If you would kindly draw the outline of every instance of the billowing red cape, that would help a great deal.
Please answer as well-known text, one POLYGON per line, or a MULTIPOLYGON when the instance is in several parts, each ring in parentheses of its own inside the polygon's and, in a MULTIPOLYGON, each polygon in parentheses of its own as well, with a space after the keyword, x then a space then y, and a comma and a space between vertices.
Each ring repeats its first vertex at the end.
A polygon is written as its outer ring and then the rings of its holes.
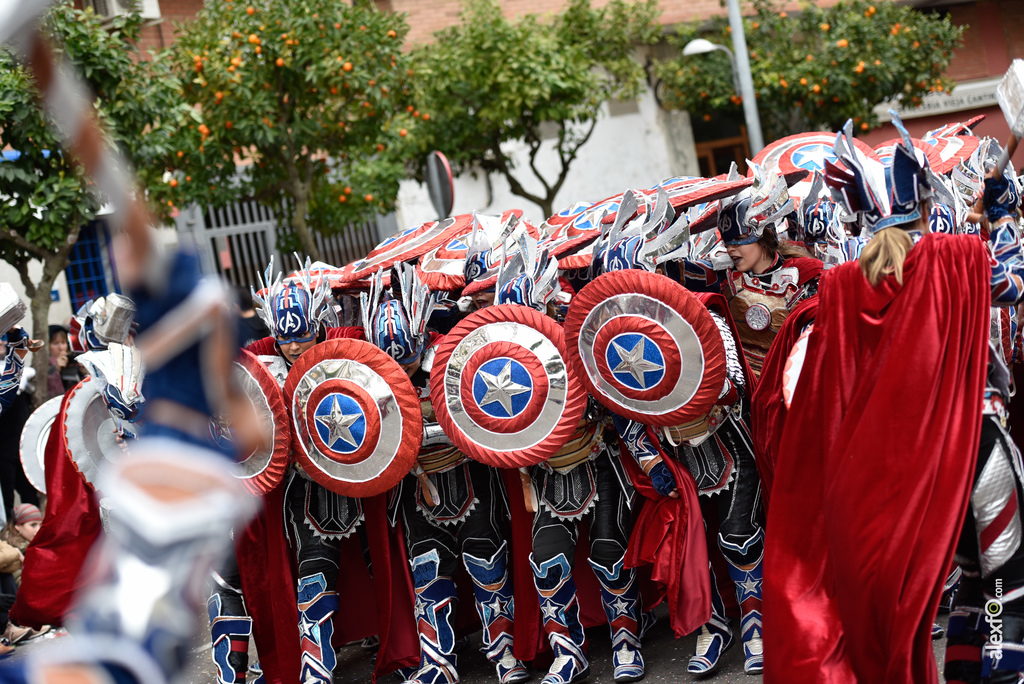
POLYGON ((973 237, 927 234, 906 257, 902 288, 892 276, 872 288, 854 262, 837 267, 822 280, 819 307, 802 374, 783 431, 767 524, 764 593, 765 684, 933 683, 938 681, 930 633, 942 586, 965 514, 980 435, 981 409, 986 371, 991 275, 984 246, 973 237))
POLYGON ((814 296, 801 303, 791 311, 765 356, 759 380, 752 397, 751 406, 751 428, 757 460, 757 465, 762 484, 762 499, 766 512, 770 497, 778 451, 786 418, 788 412, 783 399, 783 377, 789 354, 804 328, 814 320, 818 307, 818 297, 814 296))
POLYGON ((10 613, 11 620, 20 625, 38 628, 44 624, 62 625, 75 593, 83 583, 79 578, 91 548, 101 531, 99 509, 93 494, 71 462, 66 450, 64 422, 69 394, 65 394, 58 416, 51 429, 45 450, 45 476, 48 496, 43 523, 25 553, 21 582, 15 604, 10 613))

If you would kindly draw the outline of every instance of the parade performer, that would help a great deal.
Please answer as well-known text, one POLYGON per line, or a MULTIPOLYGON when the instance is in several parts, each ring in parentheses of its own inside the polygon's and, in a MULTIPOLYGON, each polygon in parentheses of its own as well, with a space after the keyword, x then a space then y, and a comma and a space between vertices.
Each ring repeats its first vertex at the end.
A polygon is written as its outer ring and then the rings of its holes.
MULTIPOLYGON (((543 625, 555 657, 542 684, 568 684, 588 678, 590 671, 574 569, 580 522, 589 517, 589 563, 601 588, 601 602, 611 631, 615 682, 628 682, 643 679, 645 671, 641 648, 643 610, 636 570, 625 567, 625 556, 632 527, 631 510, 636 493, 619 459, 618 446, 605 411, 593 400, 567 444, 546 461, 529 469, 539 504, 533 523, 533 552, 530 559, 540 603, 543 625)), ((503 253, 515 253, 510 260, 503 259, 496 285, 496 303, 529 306, 546 313, 559 291, 557 261, 538 249, 536 242, 522 229, 507 239, 503 253)))
POLYGON ((857 260, 834 268, 822 282, 819 307, 800 378, 784 428, 769 510, 765 568, 766 682, 937 682, 931 643, 932 622, 967 506, 975 450, 982 434, 978 408, 983 398, 988 318, 992 292, 987 254, 975 238, 928 233, 929 183, 907 135, 884 174, 855 156, 850 122, 836 140, 835 153, 846 169, 827 163, 826 179, 834 197, 874 235, 857 260), (927 233, 916 245, 911 231, 927 233), (944 277, 952 268, 959 277, 944 277))
POLYGON ((76 448, 87 449, 84 433, 92 429, 94 435, 99 425, 85 425, 83 411, 76 411, 77 419, 73 424, 68 419, 71 401, 87 400, 91 393, 98 392, 110 415, 109 426, 118 434, 112 442, 121 444, 135 437, 137 428, 131 426, 141 415, 146 402, 140 391, 144 376, 140 354, 136 350, 123 344, 128 341, 136 305, 127 297, 112 295, 85 304, 71 322, 75 331, 74 346, 93 377, 80 383, 64 396, 45 448, 45 469, 47 500, 43 522, 31 546, 26 550, 18 598, 11 613, 16 622, 38 628, 45 624, 63 625, 69 605, 85 578, 80 576, 87 557, 101 530, 99 505, 92 485, 86 481, 69 453, 69 438, 76 448))
MULTIPOLYGON (((9 283, 0 283, 0 339, 4 343, 3 362, 0 366, 0 414, 13 404, 18 394, 25 365, 25 357, 29 351, 36 351, 42 347, 34 345, 25 330, 15 325, 27 314, 27 308, 9 283)), ((10 507, 12 502, 5 502, 5 506, 10 507)))
MULTIPOLYGON (((268 530, 281 528, 277 508, 283 504, 285 511, 284 528, 294 548, 298 572, 297 625, 311 623, 317 626, 295 635, 300 645, 300 681, 331 681, 336 659, 331 643, 332 617, 338 609, 339 596, 336 588, 340 559, 340 541, 355 532, 364 517, 360 500, 335 494, 302 475, 296 466, 286 478, 283 490, 268 497, 266 519, 261 521, 268 530)), ((281 273, 274 274, 274 263, 272 258, 261 282, 261 293, 251 292, 258 314, 272 335, 247 345, 246 350, 258 356, 279 358, 282 362, 276 376, 282 385, 287 371, 304 352, 327 339, 362 338, 361 330, 353 327, 328 327, 328 282, 322 278, 313 285, 308 259, 296 282, 284 283, 281 273)), ((212 602, 220 596, 216 617, 211 603, 211 621, 224 616, 240 617, 241 621, 229 622, 239 628, 230 636, 234 645, 230 657, 235 663, 226 663, 239 677, 245 677, 249 626, 242 598, 248 592, 250 602, 260 600, 259 578, 264 569, 248 566, 249 554, 243 551, 216 581, 212 602), (243 592, 243 585, 250 585, 254 591, 243 592)), ((277 547, 280 540, 273 538, 255 540, 248 534, 251 541, 277 547)), ((266 645, 271 649, 277 646, 271 642, 266 645)))
MULTIPOLYGON (((1021 543, 1022 523, 1019 507, 1024 498, 1020 452, 1008 433, 1008 412, 1010 373, 1006 366, 1002 339, 990 339, 988 368, 984 396, 980 442, 965 523, 954 556, 963 573, 950 615, 944 673, 947 682, 989 682, 993 684, 1010 684, 1018 681, 1024 669, 1024 547, 1021 543), (998 629, 1001 639, 990 638, 998 629), (998 611, 998 624, 992 617, 998 611)), ((1020 234, 1016 218, 1020 192, 1009 169, 1001 178, 992 173, 984 180, 983 202, 989 229, 991 256, 993 304, 1001 307, 1016 306, 1024 295, 1024 260, 1021 253, 1020 234)))
POLYGON ((392 274, 392 294, 381 287, 383 272, 376 273, 370 295, 363 295, 364 327, 367 337, 404 367, 419 394, 424 418, 425 438, 414 473, 407 476, 395 492, 395 512, 402 516, 417 602, 416 614, 421 656, 418 669, 406 680, 412 684, 445 684, 458 681, 455 624, 457 600, 455 577, 460 558, 472 582, 476 606, 483 628, 483 653, 494 664, 500 684, 526 681, 530 673, 512 654, 513 590, 508 558, 508 547, 502 530, 508 505, 497 470, 469 459, 452 445, 436 423, 430 400, 430 378, 434 354, 443 337, 425 329, 435 305, 435 296, 416 277, 414 267, 401 263, 392 274))
MULTIPOLYGON (((662 496, 679 496, 678 478, 667 466, 668 453, 685 466, 701 495, 717 497, 719 517, 718 545, 727 561, 742 611, 741 626, 745 672, 760 673, 763 663, 761 627, 761 572, 763 537, 760 486, 749 429, 749 390, 753 377, 740 352, 730 310, 722 296, 701 292, 697 298, 704 304, 715 323, 725 349, 727 378, 711 412, 688 424, 651 429, 639 421, 616 417, 615 424, 624 443, 662 496)), ((735 640, 711 571, 712 618, 699 629, 696 651, 686 667, 691 674, 708 675, 719 666, 722 654, 735 640)), ((646 224, 625 229, 607 249, 603 262, 606 270, 637 269, 652 270, 654 265, 644 258, 647 236, 662 236, 666 229, 682 230, 673 217, 663 225, 646 224)), ((622 368, 638 368, 639 377, 646 379, 643 369, 653 370, 658 365, 642 357, 625 359, 621 350, 622 368)), ((731 204, 733 211, 748 205, 749 200, 745 198, 731 204)))
POLYGON ((722 201, 718 219, 718 227, 732 263, 730 268, 722 269, 719 263, 706 260, 685 260, 665 263, 665 273, 693 291, 720 291, 726 297, 744 354, 755 377, 759 376, 765 355, 790 310, 804 298, 814 293, 823 264, 778 237, 793 206, 784 181, 771 172, 765 175, 755 164, 753 171, 755 182, 751 190, 722 201))

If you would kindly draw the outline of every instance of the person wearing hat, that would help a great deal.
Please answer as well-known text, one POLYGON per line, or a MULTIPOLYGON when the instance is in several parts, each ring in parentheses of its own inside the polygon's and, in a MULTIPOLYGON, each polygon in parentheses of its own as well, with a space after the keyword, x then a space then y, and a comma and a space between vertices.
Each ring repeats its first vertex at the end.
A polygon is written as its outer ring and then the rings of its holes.
MULTIPOLYGON (((14 507, 12 514, 7 523, 0 532, 0 589, 12 599, 20 584, 25 551, 40 528, 43 517, 41 511, 34 505, 26 503, 14 507)), ((49 631, 50 627, 44 625, 40 630, 34 630, 28 627, 22 627, 8 621, 3 638, 11 645, 33 638, 49 631)))

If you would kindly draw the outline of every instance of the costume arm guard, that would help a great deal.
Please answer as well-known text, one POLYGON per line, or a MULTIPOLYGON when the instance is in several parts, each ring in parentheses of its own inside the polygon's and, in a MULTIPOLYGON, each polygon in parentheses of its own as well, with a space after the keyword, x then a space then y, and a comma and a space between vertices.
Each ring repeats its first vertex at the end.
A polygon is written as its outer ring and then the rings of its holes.
POLYGON ((734 403, 741 398, 745 380, 742 365, 740 361, 737 343, 725 318, 716 312, 708 310, 718 328, 724 344, 726 355, 726 365, 727 375, 719 399, 718 403, 726 405, 734 403))
POLYGON ((25 362, 23 358, 16 351, 26 347, 28 342, 28 335, 24 330, 17 328, 8 333, 7 349, 2 370, 0 374, 0 413, 7 409, 13 402, 17 395, 25 362))
POLYGON ((619 436, 626 445, 629 452, 635 459, 645 473, 649 473, 652 468, 663 460, 662 454, 657 444, 650 439, 645 425, 634 420, 625 418, 613 413, 612 418, 619 436))
POLYGON ((1017 224, 1011 217, 1005 217, 996 224, 990 235, 991 257, 990 256, 992 299, 994 306, 1015 306, 1024 296, 1024 256, 1017 224))

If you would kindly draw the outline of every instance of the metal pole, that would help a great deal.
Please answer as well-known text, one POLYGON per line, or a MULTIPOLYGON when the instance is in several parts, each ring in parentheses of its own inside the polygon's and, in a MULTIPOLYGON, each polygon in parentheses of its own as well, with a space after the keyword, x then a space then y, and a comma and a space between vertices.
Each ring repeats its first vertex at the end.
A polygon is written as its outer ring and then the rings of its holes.
POLYGON ((734 50, 736 69, 738 73, 744 112, 748 135, 751 156, 756 155, 764 146, 763 138, 752 79, 747 49, 739 4, 739 0, 727 0, 729 20, 734 50))

